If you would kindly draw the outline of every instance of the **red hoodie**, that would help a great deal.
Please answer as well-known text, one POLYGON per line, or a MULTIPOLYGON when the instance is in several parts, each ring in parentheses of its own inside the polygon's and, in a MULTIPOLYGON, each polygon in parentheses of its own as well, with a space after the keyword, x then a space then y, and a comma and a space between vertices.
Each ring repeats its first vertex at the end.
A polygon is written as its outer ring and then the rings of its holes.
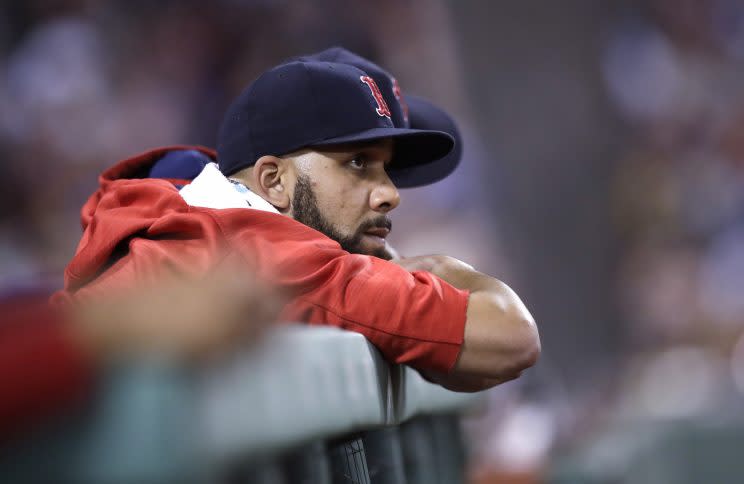
POLYGON ((132 286, 145 281, 157 281, 165 267, 181 273, 200 274, 212 268, 229 253, 236 254, 255 270, 258 277, 291 297, 282 314, 282 320, 334 326, 361 333, 381 350, 387 360, 433 371, 448 372, 456 361, 463 339, 468 293, 457 289, 428 272, 409 272, 394 264, 375 257, 348 253, 335 241, 287 216, 248 208, 216 209, 188 206, 171 181, 145 178, 151 166, 167 152, 176 149, 196 149, 214 158, 214 151, 205 148, 180 146, 152 150, 116 164, 99 177, 100 187, 88 200, 82 210, 83 235, 74 257, 65 271, 65 289, 53 299, 83 298, 114 288, 132 286))

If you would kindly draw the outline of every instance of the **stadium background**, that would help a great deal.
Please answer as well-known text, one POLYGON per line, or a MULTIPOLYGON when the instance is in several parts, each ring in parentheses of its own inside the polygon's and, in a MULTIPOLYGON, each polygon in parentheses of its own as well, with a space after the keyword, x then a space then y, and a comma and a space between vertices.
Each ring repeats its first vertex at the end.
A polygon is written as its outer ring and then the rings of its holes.
POLYGON ((393 244, 404 254, 440 252, 456 256, 508 281, 530 307, 541 328, 544 358, 525 378, 490 392, 488 409, 469 427, 474 474, 532 478, 600 434, 610 432, 614 421, 714 423, 741 408, 744 392, 744 137, 744 4, 733 0, 568 1, 562 2, 397 0, 295 2, 276 0, 162 1, 33 0, 1 3, 0 11, 0 264, 4 286, 40 275, 57 278, 79 239, 78 209, 95 185, 97 172, 119 159, 151 147, 175 143, 213 144, 224 106, 259 72, 287 57, 339 44, 368 57, 395 73, 404 91, 434 99, 459 119, 465 140, 465 159, 451 178, 428 188, 406 191, 394 220, 393 244))

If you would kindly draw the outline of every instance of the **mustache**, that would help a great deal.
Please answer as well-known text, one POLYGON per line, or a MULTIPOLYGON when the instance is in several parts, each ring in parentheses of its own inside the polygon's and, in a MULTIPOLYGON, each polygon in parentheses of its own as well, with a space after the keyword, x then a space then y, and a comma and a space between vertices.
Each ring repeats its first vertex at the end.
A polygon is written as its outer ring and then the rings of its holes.
POLYGON ((380 215, 361 224, 357 232, 359 235, 371 229, 376 228, 384 228, 392 231, 392 222, 388 217, 384 215, 380 215))

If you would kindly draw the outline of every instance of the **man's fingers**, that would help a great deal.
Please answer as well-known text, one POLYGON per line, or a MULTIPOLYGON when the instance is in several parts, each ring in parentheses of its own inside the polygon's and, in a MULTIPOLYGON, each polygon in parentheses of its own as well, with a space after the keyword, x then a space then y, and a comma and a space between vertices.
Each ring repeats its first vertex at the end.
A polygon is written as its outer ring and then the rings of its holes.
POLYGON ((436 261, 434 256, 417 256, 413 257, 399 258, 390 261, 402 267, 410 272, 417 271, 431 271, 436 261))

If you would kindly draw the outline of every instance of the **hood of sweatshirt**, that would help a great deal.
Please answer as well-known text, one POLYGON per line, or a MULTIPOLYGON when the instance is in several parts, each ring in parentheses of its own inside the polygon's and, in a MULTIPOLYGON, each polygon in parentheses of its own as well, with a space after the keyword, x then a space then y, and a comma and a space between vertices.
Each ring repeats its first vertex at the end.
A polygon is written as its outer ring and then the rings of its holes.
POLYGON ((177 145, 153 149, 123 160, 104 171, 98 178, 99 187, 88 199, 81 209, 81 224, 84 232, 73 259, 65 270, 65 289, 71 292, 88 283, 116 260, 116 254, 130 238, 145 232, 164 215, 190 212, 190 207, 179 194, 178 186, 190 183, 189 179, 149 178, 152 168, 168 154, 185 150, 192 150, 207 156, 211 161, 216 159, 215 151, 206 147, 177 145), (105 212, 106 216, 96 216, 105 212))

